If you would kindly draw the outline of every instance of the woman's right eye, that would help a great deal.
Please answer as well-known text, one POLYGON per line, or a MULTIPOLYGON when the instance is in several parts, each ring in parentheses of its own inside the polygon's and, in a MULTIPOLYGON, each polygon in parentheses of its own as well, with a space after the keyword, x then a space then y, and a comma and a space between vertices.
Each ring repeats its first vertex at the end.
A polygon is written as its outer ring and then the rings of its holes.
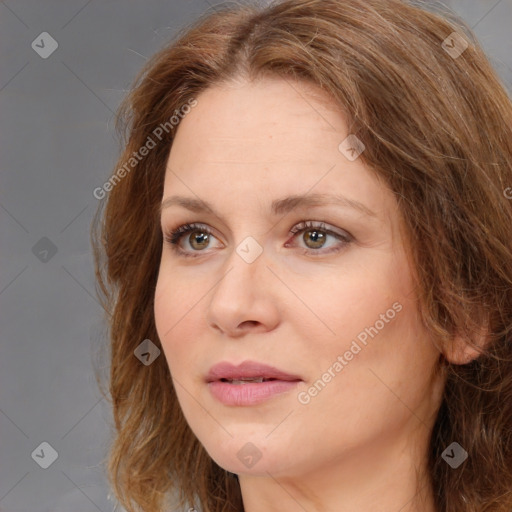
POLYGON ((185 234, 190 233, 190 234, 187 240, 191 247, 197 248, 198 250, 192 252, 200 252, 206 248, 210 240, 210 237, 215 237, 209 228, 201 224, 185 224, 165 234, 164 238, 167 243, 171 244, 171 248, 179 254, 188 257, 195 257, 201 254, 191 254, 190 251, 182 249, 180 243, 185 234))

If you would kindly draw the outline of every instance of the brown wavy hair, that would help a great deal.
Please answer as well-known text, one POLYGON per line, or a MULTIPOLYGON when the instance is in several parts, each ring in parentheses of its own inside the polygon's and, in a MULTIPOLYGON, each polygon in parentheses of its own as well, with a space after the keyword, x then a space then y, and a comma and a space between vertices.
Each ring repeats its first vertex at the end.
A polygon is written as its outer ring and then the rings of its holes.
POLYGON ((263 6, 224 4, 188 25, 166 46, 148 60, 119 109, 116 125, 123 148, 105 199, 101 199, 91 230, 98 294, 103 305, 108 326, 110 371, 108 400, 112 403, 115 432, 107 459, 109 479, 118 500, 128 511, 160 512, 173 492, 181 506, 197 506, 204 512, 241 512, 243 507, 238 479, 215 463, 189 428, 180 408, 164 356, 145 367, 133 351, 146 338, 162 349, 155 327, 153 304, 162 246, 159 213, 167 159, 177 128, 168 121, 207 88, 240 78, 254 80, 267 76, 303 80, 329 92, 333 106, 343 111, 351 132, 367 146, 361 158, 393 190, 405 223, 411 267, 416 271, 420 316, 440 349, 440 368, 447 373, 446 386, 430 441, 428 469, 438 512, 510 512, 512 508, 512 231, 512 101, 469 27, 458 16, 401 0, 284 0, 263 6), (474 335, 483 330, 487 344, 466 365, 449 363, 445 350, 459 332, 470 346, 478 346, 474 335), (470 455, 459 469, 452 469, 440 455, 453 440, 459 443, 470 455), (469 45, 458 57, 450 54, 443 43, 455 30, 469 45), (150 137, 158 143, 140 158, 140 151, 150 137))

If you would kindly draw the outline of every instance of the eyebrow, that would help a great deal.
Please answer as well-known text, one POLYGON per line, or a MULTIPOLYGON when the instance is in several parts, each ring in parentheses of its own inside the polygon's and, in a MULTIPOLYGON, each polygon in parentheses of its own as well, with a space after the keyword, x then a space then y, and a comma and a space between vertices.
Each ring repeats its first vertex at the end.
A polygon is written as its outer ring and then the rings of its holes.
MULTIPOLYGON (((315 207, 327 205, 332 205, 352 208, 367 216, 374 217, 378 216, 365 205, 359 202, 341 195, 324 194, 314 193, 316 194, 298 195, 294 195, 284 198, 272 201, 271 206, 271 211, 273 215, 284 215, 296 209, 307 207, 315 207)), ((160 208, 160 214, 165 209, 173 205, 178 205, 191 211, 199 213, 215 213, 212 205, 206 201, 201 199, 183 196, 171 196, 162 201, 160 208)))

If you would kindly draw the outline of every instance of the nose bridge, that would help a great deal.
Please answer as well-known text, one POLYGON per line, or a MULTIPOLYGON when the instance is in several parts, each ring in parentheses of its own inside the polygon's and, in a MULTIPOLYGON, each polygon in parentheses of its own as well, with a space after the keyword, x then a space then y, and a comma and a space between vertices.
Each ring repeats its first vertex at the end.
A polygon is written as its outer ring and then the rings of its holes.
POLYGON ((234 248, 225 265, 227 269, 217 288, 222 287, 234 288, 231 293, 237 293, 239 285, 245 295, 252 292, 262 280, 264 272, 268 272, 266 265, 266 258, 264 254, 263 246, 253 236, 245 236, 234 248))

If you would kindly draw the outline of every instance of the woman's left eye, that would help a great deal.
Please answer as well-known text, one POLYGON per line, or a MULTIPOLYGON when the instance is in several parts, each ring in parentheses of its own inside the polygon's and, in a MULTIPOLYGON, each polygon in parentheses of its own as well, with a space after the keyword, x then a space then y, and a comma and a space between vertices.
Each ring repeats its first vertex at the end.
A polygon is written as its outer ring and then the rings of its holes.
POLYGON ((310 255, 316 253, 320 255, 328 254, 337 252, 343 249, 355 240, 347 231, 327 228, 324 223, 317 223, 309 221, 303 221, 290 229, 290 234, 295 235, 303 233, 301 240, 306 246, 304 253, 310 255), (324 249, 326 240, 329 237, 339 240, 338 244, 331 245, 329 250, 322 251, 321 254, 317 249, 324 249))
MULTIPOLYGON (((298 247, 304 249, 304 254, 311 255, 323 255, 337 252, 343 249, 355 239, 346 231, 330 229, 326 227, 324 223, 317 223, 309 221, 302 221, 290 230, 290 235, 304 234, 301 238, 306 247, 300 246, 298 247), (325 249, 326 240, 330 237, 337 239, 340 243, 330 246, 329 250, 324 250, 321 252, 317 249, 325 249)), ((206 225, 195 223, 180 226, 174 230, 164 235, 165 241, 171 245, 171 248, 179 254, 188 257, 196 257, 202 254, 191 254, 190 251, 182 248, 180 243, 185 234, 189 234, 187 241, 193 249, 198 249, 191 251, 197 253, 207 248, 211 237, 216 238, 211 231, 206 225)), ((287 241, 285 246, 290 247, 287 241)))

